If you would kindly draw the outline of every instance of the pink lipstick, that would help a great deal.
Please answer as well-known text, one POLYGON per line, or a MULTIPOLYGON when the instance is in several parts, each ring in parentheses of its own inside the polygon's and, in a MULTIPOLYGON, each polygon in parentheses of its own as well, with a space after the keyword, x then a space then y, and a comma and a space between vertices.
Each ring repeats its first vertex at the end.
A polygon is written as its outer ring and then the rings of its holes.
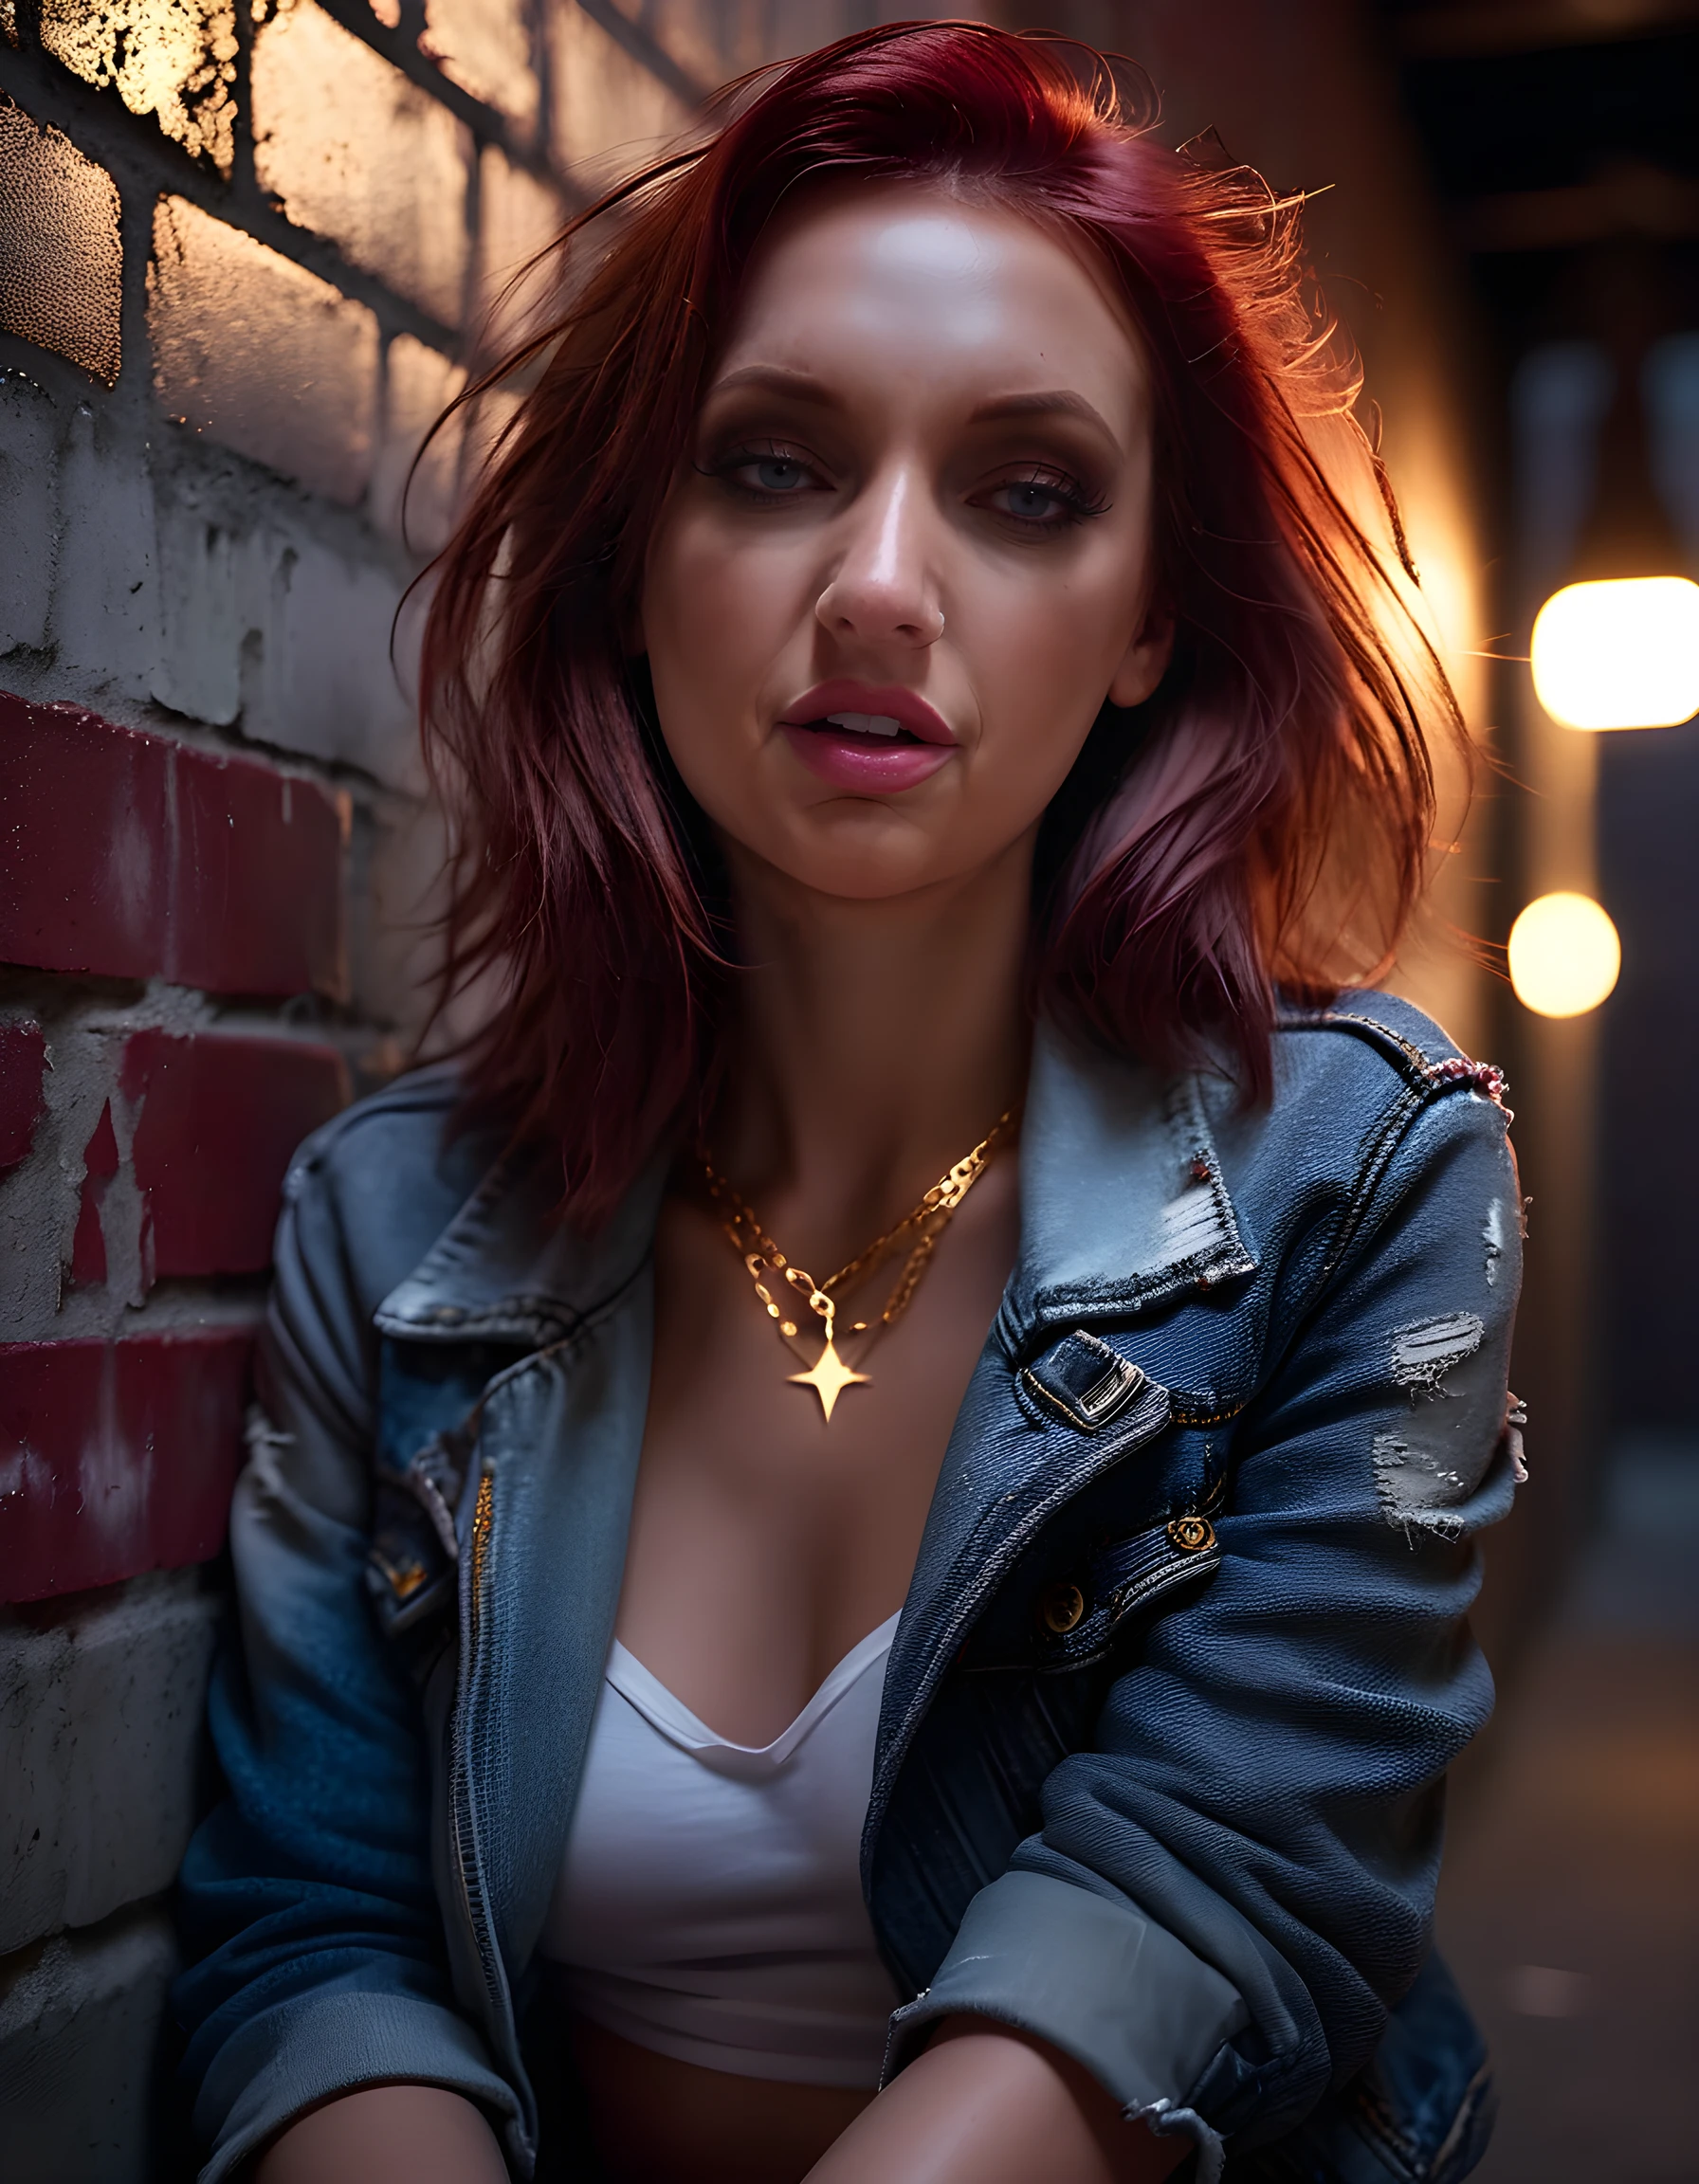
POLYGON ((865 794, 896 793, 918 785, 941 769, 958 744, 955 735, 940 713, 912 690, 839 679, 814 686, 787 708, 779 724, 791 747, 809 770, 831 786, 865 794))

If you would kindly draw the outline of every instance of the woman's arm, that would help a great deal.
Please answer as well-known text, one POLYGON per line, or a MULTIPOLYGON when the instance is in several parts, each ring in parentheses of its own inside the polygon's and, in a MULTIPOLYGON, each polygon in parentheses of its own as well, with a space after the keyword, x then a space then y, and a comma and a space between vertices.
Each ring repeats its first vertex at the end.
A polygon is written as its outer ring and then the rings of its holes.
POLYGON ((376 1421, 376 1302, 418 1258, 417 1230, 446 1224, 458 1183, 441 1185, 405 1134, 413 1129, 434 1147, 441 1123, 428 1085, 412 1101, 354 1110, 308 1141, 290 1171, 259 1374, 263 1409, 231 1507, 230 1537, 242 1643, 220 1660, 209 1704, 213 1738, 228 1793, 197 1829, 182 1867, 177 1902, 187 1966, 174 1987, 173 2011, 185 2041, 182 2084, 217 2184, 228 2184, 301 2117, 361 2087, 427 2083, 474 2101, 499 2124, 520 2107, 479 2033, 455 2006, 431 1866, 429 1755, 419 1697, 402 1649, 382 1637, 367 1586, 376 1421))
POLYGON ((494 2136, 477 2106, 457 2094, 429 2084, 390 2084, 362 2089, 316 2108, 283 2133, 258 2162, 253 2184, 507 2184, 508 2173, 494 2136))
POLYGON ((1041 2175, 1051 2184, 1159 2184, 1196 2148, 1186 2137, 1157 2138, 1146 2127, 1124 2120, 1113 2100, 1084 2068, 1050 2046, 980 2018, 947 2019, 923 2053, 867 2108, 811 2172, 807 2184, 1027 2184, 1041 2175))
MULTIPOLYGON (((1367 1168, 1343 1192, 1332 1175, 1289 1211, 1289 1232, 1262 1240, 1279 1270, 1268 1373, 1231 1433, 1231 1496, 1214 1520, 1223 1560, 1197 1595, 1154 1620, 1103 1703, 1089 1748, 1065 1756, 1043 1785, 1041 1828, 968 1906, 955 1941, 893 2023, 898 2067, 931 2023, 969 2015, 1021 2029, 1083 2060, 1124 2106, 1189 2131, 1215 2175, 1228 2138, 1296 2129, 1328 2088, 1367 2061, 1427 1954, 1439 1850, 1442 1773, 1488 1714, 1491 1684, 1464 1621, 1480 1578, 1472 1535, 1508 1510, 1516 1464, 1504 1384, 1517 1280, 1517 1185, 1499 1110, 1452 1079, 1412 1112, 1335 1070, 1311 1088, 1346 1113, 1367 1168)), ((1450 2020, 1435 2063, 1460 2060, 1450 2020)), ((923 1807, 904 1821, 919 1833, 931 1820, 923 1807)), ((1260 1151, 1301 1173, 1295 1153, 1260 1151)), ((1464 2099, 1467 2072, 1444 2093, 1464 2099)))

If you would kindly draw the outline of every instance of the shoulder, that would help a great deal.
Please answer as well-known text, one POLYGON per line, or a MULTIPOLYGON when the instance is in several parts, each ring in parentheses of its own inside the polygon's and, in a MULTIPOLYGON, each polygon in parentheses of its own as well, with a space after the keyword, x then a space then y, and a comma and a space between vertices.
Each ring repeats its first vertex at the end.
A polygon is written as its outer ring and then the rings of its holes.
POLYGON ((1343 1214, 1354 1229, 1371 1200, 1388 1205, 1410 1188, 1449 1197, 1455 1188, 1472 1194, 1481 1176, 1497 1177, 1492 1189, 1508 1192, 1511 1163, 1506 1134, 1510 1118, 1504 1077, 1494 1065, 1471 1059, 1431 1019, 1408 1001, 1379 992, 1350 991, 1324 1009, 1283 1008, 1273 1034, 1273 1097, 1264 1105, 1245 1106, 1230 1084, 1212 1085, 1206 1096, 1224 1164, 1253 1220, 1273 1229, 1313 1218, 1331 1224, 1343 1214))
POLYGON ((1491 1065, 1471 1060, 1435 1022, 1409 1001, 1388 992, 1349 989, 1329 1006, 1311 1009, 1282 1005, 1274 1028, 1276 1067, 1295 1083, 1307 1078, 1360 1080, 1367 1091, 1387 1086, 1389 1077, 1421 1092, 1462 1083, 1480 1090, 1502 1089, 1502 1076, 1491 1065))
POLYGON ((1298 1131, 1362 1144, 1433 1111, 1462 1124, 1467 1117, 1501 1137, 1509 1119, 1505 1075, 1495 1065, 1469 1057, 1437 1024, 1411 1002, 1383 992, 1352 989, 1324 1008, 1282 1007, 1273 1033, 1274 1093, 1264 1124, 1275 1139, 1298 1131))
POLYGON ((291 1261, 304 1261, 325 1274, 331 1260, 370 1310, 422 1260, 478 1186, 501 1149, 492 1132, 454 1128, 463 1083, 455 1066, 440 1065, 409 1073, 375 1094, 356 1102, 306 1139, 299 1149, 285 1177, 278 1255, 280 1275, 291 1261))

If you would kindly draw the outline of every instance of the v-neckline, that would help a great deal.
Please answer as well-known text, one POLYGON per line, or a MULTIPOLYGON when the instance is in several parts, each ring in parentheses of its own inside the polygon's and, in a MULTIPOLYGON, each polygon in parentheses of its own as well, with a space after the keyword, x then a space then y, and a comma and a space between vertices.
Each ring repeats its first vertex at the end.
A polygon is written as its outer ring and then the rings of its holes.
POLYGON ((793 1721, 772 1742, 760 1747, 739 1744, 717 1734, 682 1702, 616 1638, 612 1641, 605 1672, 607 1683, 667 1740, 711 1767, 748 1777, 772 1774, 783 1767, 830 1711, 890 1648, 900 1616, 895 1612, 848 1652, 830 1672, 793 1721))

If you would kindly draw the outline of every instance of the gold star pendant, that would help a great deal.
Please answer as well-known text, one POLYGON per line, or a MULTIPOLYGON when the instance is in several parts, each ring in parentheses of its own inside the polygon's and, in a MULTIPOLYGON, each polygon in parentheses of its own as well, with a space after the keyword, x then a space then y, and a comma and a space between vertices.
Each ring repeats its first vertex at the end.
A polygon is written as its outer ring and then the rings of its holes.
POLYGON ((868 1384, 870 1377, 850 1369, 837 1352, 832 1333, 829 1330, 820 1356, 810 1371, 787 1376, 791 1382, 811 1388, 819 1396, 826 1421, 830 1422, 838 1397, 849 1385, 868 1384))

